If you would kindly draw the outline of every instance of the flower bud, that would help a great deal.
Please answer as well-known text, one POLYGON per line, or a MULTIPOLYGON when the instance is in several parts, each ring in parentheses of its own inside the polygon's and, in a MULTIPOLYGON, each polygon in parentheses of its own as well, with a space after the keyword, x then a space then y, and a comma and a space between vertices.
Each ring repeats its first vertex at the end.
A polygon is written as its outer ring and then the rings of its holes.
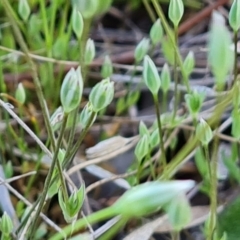
POLYGON ((107 78, 111 76, 113 72, 112 62, 109 56, 105 56, 104 62, 101 69, 101 75, 103 78, 107 78))
POLYGON ((90 94, 89 98, 91 105, 92 103, 93 111, 98 112, 103 109, 110 104, 113 99, 114 93, 114 83, 109 81, 111 80, 108 78, 106 78, 94 86, 90 94))
POLYGON ((207 146, 209 144, 213 137, 213 133, 210 127, 204 119, 200 119, 200 121, 197 126, 196 131, 196 135, 199 140, 200 141, 202 145, 207 146))
POLYGON ((150 38, 153 44, 154 45, 155 45, 160 42, 163 36, 163 30, 160 19, 157 19, 157 20, 153 25, 150 30, 150 38))
POLYGON ((9 236, 13 229, 13 224, 11 219, 5 211, 1 219, 0 220, 0 229, 3 234, 4 235, 9 236))
POLYGON ((169 8, 168 11, 168 15, 174 26, 175 27, 177 27, 178 26, 181 19, 183 15, 184 11, 184 6, 182 0, 170 0, 169 8))
POLYGON ((59 190, 58 195, 59 204, 63 212, 64 217, 66 221, 66 222, 70 223, 76 219, 79 212, 83 204, 85 196, 85 187, 83 184, 80 189, 78 191, 74 191, 68 199, 66 203, 63 197, 62 189, 59 190))
POLYGON ((177 198, 179 194, 189 191, 195 185, 194 181, 190 180, 184 181, 168 181, 160 182, 160 181, 144 183, 132 188, 123 194, 113 206, 112 206, 116 213, 128 217, 140 217, 157 211, 164 206, 169 203, 172 199, 177 198))
POLYGON ((142 161, 142 160, 147 154, 149 150, 149 138, 146 134, 142 137, 141 138, 137 144, 134 152, 137 159, 139 163, 142 161))
POLYGON ((71 0, 73 7, 80 11, 84 19, 89 19, 95 16, 98 8, 99 1, 93 0, 71 0))
POLYGON ((16 91, 15 96, 16 100, 22 104, 24 104, 24 103, 26 99, 26 95, 25 90, 22 83, 19 83, 16 91))
POLYGON ((78 39, 81 39, 83 31, 84 25, 83 19, 81 14, 80 11, 79 11, 74 8, 73 7, 72 18, 72 26, 73 30, 76 35, 78 39))
POLYGON ((183 68, 185 72, 185 73, 188 77, 192 72, 194 68, 195 64, 194 53, 191 51, 190 51, 185 59, 183 63, 183 68))
POLYGON ((97 114, 93 111, 93 107, 91 103, 89 102, 88 102, 83 109, 80 114, 79 118, 79 122, 82 128, 86 128, 88 126, 90 127, 94 122, 96 118, 97 114), (90 119, 92 115, 93 113, 94 115, 94 116, 91 123, 89 123, 90 119))
POLYGON ((90 64, 93 60, 95 56, 95 48, 94 41, 92 39, 88 39, 86 43, 86 45, 84 55, 84 63, 86 64, 90 64))
POLYGON ((154 63, 149 56, 145 56, 144 59, 143 77, 144 81, 148 88, 151 92, 153 95, 157 95, 160 88, 161 84, 160 76, 159 75, 156 67, 154 63))
POLYGON ((229 14, 229 23, 231 27, 234 31, 235 32, 237 32, 239 30, 240 26, 240 1, 238 0, 234 0, 231 7, 229 14))
POLYGON ((78 66, 77 70, 76 70, 72 68, 71 69, 66 75, 63 81, 61 88, 60 95, 61 101, 63 108, 64 113, 69 113, 73 110, 79 106, 82 97, 83 85, 83 81, 80 69, 78 66))
POLYGON ((170 75, 170 71, 167 63, 165 63, 162 70, 161 75, 161 86, 164 93, 165 93, 169 90, 171 79, 170 75))
POLYGON ((185 97, 186 104, 189 111, 194 117, 196 117, 200 110, 205 97, 205 94, 203 93, 199 93, 195 91, 190 94, 186 94, 185 97))
POLYGON ((19 0, 18 8, 18 12, 21 18, 25 21, 27 21, 29 17, 30 13, 30 8, 27 0, 19 0))
POLYGON ((138 63, 143 60, 144 57, 147 53, 149 49, 149 39, 145 38, 143 38, 138 44, 135 49, 134 55, 135 59, 136 62, 138 63))

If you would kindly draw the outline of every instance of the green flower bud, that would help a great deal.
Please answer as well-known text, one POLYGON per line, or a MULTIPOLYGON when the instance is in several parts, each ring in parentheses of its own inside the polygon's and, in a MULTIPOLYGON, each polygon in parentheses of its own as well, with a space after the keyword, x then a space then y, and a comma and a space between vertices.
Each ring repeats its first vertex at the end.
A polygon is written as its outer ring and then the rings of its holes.
POLYGON ((136 62, 138 63, 143 60, 144 56, 146 56, 147 53, 149 49, 149 39, 145 38, 143 38, 138 44, 135 49, 134 55, 135 59, 136 62))
POLYGON ((111 80, 108 78, 106 78, 94 86, 90 94, 89 99, 92 105, 93 109, 93 111, 98 112, 106 107, 110 104, 113 99, 114 95, 114 83, 109 81, 111 80))
POLYGON ((69 113, 73 110, 79 106, 82 97, 83 85, 83 81, 80 69, 78 66, 77 70, 71 69, 66 75, 63 81, 61 88, 60 94, 61 102, 63 107, 64 113, 69 113))
POLYGON ((109 56, 105 56, 104 62, 101 69, 101 75, 103 78, 107 78, 111 76, 113 72, 113 69, 112 62, 109 56))
POLYGON ((231 7, 229 14, 229 23, 231 27, 234 31, 235 32, 237 32, 239 30, 240 26, 240 0, 234 0, 231 7))
POLYGON ((73 7, 80 11, 84 19, 89 19, 95 16, 97 12, 98 8, 99 1, 95 0, 71 0, 73 7))
POLYGON ((80 210, 83 204, 85 196, 85 187, 83 184, 80 189, 78 191, 74 191, 68 199, 67 202, 64 202, 64 200, 62 191, 61 187, 58 193, 58 196, 59 204, 63 212, 64 217, 66 221, 66 222, 70 223, 75 220, 76 220, 78 213, 80 210))
POLYGON ((142 161, 142 160, 147 154, 149 150, 149 138, 146 134, 142 137, 141 138, 136 146, 136 147, 134 152, 137 159, 139 163, 142 161))
POLYGON ((50 118, 50 122, 52 127, 54 131, 58 130, 60 128, 62 120, 63 120, 64 114, 63 109, 61 106, 57 108, 50 118))
POLYGON ((196 117, 200 110, 205 97, 205 94, 203 93, 199 93, 195 91, 194 91, 190 94, 186 94, 185 97, 186 104, 189 111, 194 117, 196 117))
POLYGON ((84 54, 84 63, 86 64, 90 64, 93 60, 95 56, 95 48, 94 41, 92 39, 88 39, 86 43, 86 46, 84 54))
POLYGON ((31 10, 30 12, 30 8, 27 0, 19 0, 18 8, 18 12, 21 18, 25 21, 27 21, 27 20, 29 17, 31 10))
POLYGON ((153 44, 155 45, 160 42, 163 36, 163 30, 160 19, 157 19, 157 20, 153 25, 150 30, 150 38, 153 44))
POLYGON ((176 27, 178 26, 181 19, 183 15, 184 11, 184 6, 182 0, 170 0, 169 8, 168 11, 168 15, 174 26, 176 27))
POLYGON ((143 216, 148 215, 157 211, 161 208, 167 204, 173 199, 178 197, 182 193, 189 191, 195 185, 194 181, 190 180, 184 181, 166 181, 160 182, 160 181, 144 183, 132 188, 123 194, 113 206, 112 206, 116 213, 130 218, 135 217, 139 217, 143 216))
POLYGON ((169 90, 171 79, 170 75, 170 71, 167 63, 165 63, 162 70, 161 75, 161 86, 164 93, 165 93, 169 90))
POLYGON ((24 104, 24 103, 26 99, 26 95, 25 90, 22 83, 19 83, 16 91, 15 96, 16 100, 22 104, 24 104))
POLYGON ((80 11, 79 11, 74 8, 72 14, 72 26, 73 30, 76 35, 78 39, 81 39, 83 31, 84 25, 83 19, 81 14, 80 11))
POLYGON ((81 112, 81 113, 79 117, 79 122, 82 128, 86 128, 88 126, 90 127, 94 122, 96 118, 97 114, 94 112, 92 104, 89 101, 85 106, 81 112), (94 114, 94 116, 91 123, 89 123, 90 119, 93 114, 94 114))
POLYGON ((222 89, 226 81, 226 77, 230 70, 232 69, 233 65, 233 54, 230 48, 232 42, 231 39, 230 34, 224 23, 224 19, 219 13, 215 12, 213 12, 212 19, 212 24, 209 39, 209 52, 208 61, 212 69, 213 74, 214 74, 217 87, 220 91, 222 89))
POLYGON ((183 63, 183 68, 186 75, 189 76, 192 72, 194 68, 195 64, 194 53, 191 51, 190 51, 185 59, 183 63))
POLYGON ((7 236, 10 235, 11 231, 12 233, 13 228, 13 224, 11 219, 5 211, 1 219, 0 220, 0 229, 3 234, 3 235, 7 236))
POLYGON ((160 76, 159 75, 156 67, 154 63, 148 55, 144 57, 143 75, 143 77, 144 81, 148 88, 151 92, 153 95, 157 95, 159 91, 161 84, 160 76))
POLYGON ((95 12, 99 15, 103 14, 108 11, 108 10, 111 6, 112 2, 112 0, 106 0, 102 1, 99 1, 98 4, 97 12, 95 12))
POLYGON ((213 137, 213 133, 210 127, 205 120, 201 119, 200 120, 200 121, 197 126, 196 131, 196 135, 199 140, 200 141, 202 145, 207 146, 209 144, 213 137))

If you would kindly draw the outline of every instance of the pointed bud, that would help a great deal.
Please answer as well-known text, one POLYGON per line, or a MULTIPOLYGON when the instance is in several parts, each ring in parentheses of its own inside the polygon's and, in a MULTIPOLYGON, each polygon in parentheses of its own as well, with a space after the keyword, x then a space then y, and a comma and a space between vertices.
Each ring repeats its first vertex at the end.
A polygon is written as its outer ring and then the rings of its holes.
POLYGON ((90 64, 93 60, 95 56, 95 48, 94 41, 92 39, 88 39, 86 43, 86 45, 84 55, 84 63, 86 64, 90 64))
POLYGON ((96 118, 97 114, 93 111, 93 107, 91 103, 89 101, 85 106, 81 112, 79 119, 79 122, 82 128, 86 128, 88 126, 90 127, 94 122, 96 118), (91 117, 94 113, 94 116, 91 123, 89 122, 91 118, 91 117))
POLYGON ((94 86, 90 94, 89 99, 93 107, 93 111, 98 112, 106 107, 110 104, 113 99, 114 95, 114 84, 112 81, 111 83, 109 78, 106 78, 94 86))
POLYGON ((85 196, 85 187, 83 184, 80 189, 78 191, 74 191, 68 199, 66 203, 64 199, 61 187, 59 190, 58 195, 59 204, 63 213, 66 222, 70 223, 76 220, 78 213, 80 210, 82 206, 85 196))
POLYGON ((149 150, 149 141, 148 141, 149 139, 147 135, 146 134, 142 137, 141 138, 136 146, 135 150, 134 152, 137 159, 140 164, 142 160, 145 156, 146 156, 149 150))
POLYGON ((73 0, 71 1, 73 6, 73 7, 80 11, 84 19, 89 19, 95 16, 98 8, 99 1, 93 0, 73 0))
POLYGON ((138 63, 143 60, 144 56, 146 56, 147 53, 149 49, 149 39, 145 38, 143 38, 138 44, 135 49, 134 55, 135 59, 136 62, 138 63))
POLYGON ((162 25, 160 19, 157 19, 157 20, 153 25, 150 30, 150 38, 153 44, 154 45, 155 45, 161 41, 163 36, 163 30, 162 25))
POLYGON ((170 72, 169 68, 167 63, 165 63, 162 70, 161 75, 161 86, 164 93, 166 93, 169 89, 171 81, 170 72))
MULTIPOLYGON (((0 220, 0 229, 3 234, 4 235, 9 236, 13 229, 13 224, 11 219, 5 211, 1 219, 0 220)), ((6 238, 1 238, 4 239, 6 238)))
POLYGON ((212 24, 210 32, 209 41, 209 52, 208 61, 212 69, 212 71, 215 77, 216 84, 218 89, 222 89, 226 81, 226 77, 230 70, 232 69, 233 65, 233 54, 230 48, 232 42, 231 39, 230 34, 224 23, 224 18, 218 12, 214 11, 212 15, 212 24))
POLYGON ((182 0, 170 0, 169 8, 168 11, 168 15, 174 26, 176 27, 178 26, 181 19, 183 15, 184 11, 184 6, 182 0))
POLYGON ((185 72, 185 73, 188 77, 192 72, 194 68, 195 64, 194 53, 191 51, 190 51, 185 59, 183 63, 183 68, 185 72))
POLYGON ((207 146, 209 144, 213 137, 213 133, 210 127, 204 119, 200 119, 200 121, 197 126, 196 131, 196 135, 199 140, 203 146, 207 146))
POLYGON ((68 114, 69 113, 73 110, 79 106, 82 97, 83 85, 83 81, 80 69, 78 66, 77 70, 76 70, 72 68, 71 69, 66 75, 64 79, 61 87, 60 96, 62 105, 64 112, 68 114))
POLYGON ((18 12, 21 18, 25 21, 27 21, 29 17, 30 13, 30 8, 27 0, 19 0, 18 8, 18 12))
POLYGON ((109 55, 105 56, 103 65, 102 66, 101 71, 101 75, 103 78, 107 78, 111 76, 113 72, 113 69, 112 62, 109 56, 107 56, 109 55))
POLYGON ((186 94, 185 97, 186 104, 188 109, 192 116, 196 117, 200 110, 202 106, 203 100, 204 102, 205 94, 203 93, 199 93, 195 91, 194 91, 190 94, 186 94))
POLYGON ((144 81, 148 88, 151 92, 153 95, 157 95, 159 91, 161 84, 160 76, 159 75, 156 67, 154 63, 148 55, 144 57, 144 61, 143 76, 144 81))
POLYGON ((17 89, 15 93, 15 96, 16 100, 22 104, 24 104, 26 99, 26 95, 25 90, 22 83, 19 83, 17 89))
POLYGON ((83 31, 84 25, 83 19, 81 14, 80 11, 79 11, 74 8, 73 7, 72 18, 72 26, 73 30, 76 35, 78 39, 81 39, 83 31))
POLYGON ((229 14, 229 23, 231 27, 234 31, 235 32, 237 32, 239 30, 240 26, 240 0, 234 0, 231 7, 229 14))

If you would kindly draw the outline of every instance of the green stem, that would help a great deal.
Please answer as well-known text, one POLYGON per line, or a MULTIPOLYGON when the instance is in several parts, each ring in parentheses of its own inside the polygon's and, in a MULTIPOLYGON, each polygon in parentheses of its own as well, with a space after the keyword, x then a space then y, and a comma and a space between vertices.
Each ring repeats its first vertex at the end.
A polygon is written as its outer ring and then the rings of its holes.
POLYGON ((34 83, 36 90, 36 91, 41 108, 48 135, 50 137, 52 146, 55 151, 55 139, 51 126, 49 119, 47 106, 46 105, 39 78, 38 78, 36 66, 29 55, 29 51, 27 46, 19 29, 18 26, 15 21, 13 16, 11 14, 13 11, 11 6, 8 1, 9 0, 3 0, 2 2, 7 15, 11 23, 17 41, 22 50, 25 54, 27 60, 30 65, 32 73, 34 83))
POLYGON ((157 119, 158 128, 160 143, 161 155, 159 161, 160 159, 160 164, 164 165, 163 166, 163 172, 165 172, 166 166, 167 165, 165 149, 164 147, 163 136, 162 128, 160 116, 160 110, 159 110, 160 108, 158 99, 158 95, 154 95, 156 96, 153 96, 155 108, 157 119))
POLYGON ((238 65, 237 67, 238 61, 238 54, 237 50, 238 40, 238 32, 236 32, 238 31, 234 32, 234 82, 235 84, 237 80, 238 70, 238 65))
MULTIPOLYGON (((174 98, 175 96, 174 105, 174 109, 173 114, 172 121, 174 121, 176 114, 179 100, 178 85, 178 73, 177 64, 178 66, 177 61, 177 52, 175 49, 174 54, 174 62, 173 71, 174 87, 174 98)), ((175 45, 178 46, 178 27, 174 27, 174 35, 175 45)))
MULTIPOLYGON (((207 240, 211 240, 214 239, 214 234, 216 229, 217 219, 217 187, 218 183, 217 176, 217 168, 218 164, 217 155, 219 142, 219 138, 216 136, 214 140, 214 147, 212 160, 210 166, 209 172, 210 176, 210 218, 208 232, 207 240)), ((205 149, 205 153, 208 162, 210 161, 210 157, 209 155, 208 148, 206 145, 205 149)))
POLYGON ((171 30, 168 24, 161 7, 160 6, 158 0, 152 0, 152 2, 159 17, 160 18, 166 33, 167 33, 169 39, 171 43, 175 53, 176 53, 177 61, 181 71, 183 79, 183 81, 187 89, 187 92, 190 93, 191 91, 187 75, 185 73, 183 66, 182 58, 179 51, 178 47, 176 46, 174 38, 171 30))
POLYGON ((74 225, 71 224, 64 228, 62 232, 57 233, 48 240, 59 240, 63 239, 76 232, 88 226, 88 224, 93 224, 98 222, 112 217, 115 215, 116 215, 115 212, 112 207, 108 207, 108 208, 101 210, 90 215, 85 218, 80 219, 75 222, 74 225))
POLYGON ((77 152, 85 136, 89 129, 92 124, 93 120, 95 117, 97 113, 93 112, 91 115, 87 125, 83 130, 80 135, 80 136, 74 146, 73 146, 71 151, 69 151, 69 154, 66 154, 66 157, 63 162, 63 168, 66 168, 67 166, 73 158, 77 152))
POLYGON ((156 20, 156 16, 153 10, 152 9, 151 5, 149 4, 149 0, 143 0, 143 3, 147 11, 150 18, 151 18, 152 22, 155 22, 156 20))
MULTIPOLYGON (((38 218, 44 205, 48 191, 50 186, 56 163, 59 168, 58 162, 60 164, 58 160, 58 153, 62 143, 62 141, 64 134, 67 121, 67 116, 65 115, 63 120, 59 136, 57 142, 56 150, 54 153, 53 159, 45 181, 43 191, 41 197, 41 198, 37 207, 37 209, 33 219, 32 220, 32 226, 29 233, 29 239, 32 239, 34 233, 38 218)), ((62 177, 61 181, 64 182, 63 178, 62 177)), ((62 175, 60 173, 60 179, 62 175)))

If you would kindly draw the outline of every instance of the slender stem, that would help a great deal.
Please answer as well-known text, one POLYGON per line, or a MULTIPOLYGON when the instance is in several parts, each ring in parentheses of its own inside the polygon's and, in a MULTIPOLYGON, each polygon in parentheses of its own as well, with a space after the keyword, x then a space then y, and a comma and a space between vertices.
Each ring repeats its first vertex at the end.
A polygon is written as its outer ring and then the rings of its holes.
POLYGON ((69 151, 69 154, 66 154, 66 157, 63 162, 63 168, 66 168, 67 166, 73 158, 77 152, 85 136, 89 129, 92 124, 93 120, 95 117, 97 113, 93 112, 90 117, 87 125, 83 130, 80 135, 77 142, 76 143, 73 147, 71 151, 69 151))
MULTIPOLYGON (((177 64, 178 66, 177 61, 177 51, 174 51, 174 62, 173 71, 174 87, 174 98, 175 96, 174 105, 174 109, 173 114, 172 121, 174 121, 176 114, 179 101, 178 83, 178 73, 177 64)), ((175 45, 178 46, 178 27, 174 27, 174 35, 175 45)))
POLYGON ((114 210, 110 207, 104 209, 94 213, 86 217, 76 221, 74 225, 71 224, 64 228, 62 232, 57 233, 48 240, 58 240, 63 239, 72 234, 88 226, 88 224, 93 224, 97 222, 101 221, 114 216, 115 215, 116 215, 114 210))
POLYGON ((58 159, 58 153, 61 146, 67 121, 67 116, 65 115, 63 120, 59 136, 57 142, 56 150, 54 153, 53 159, 45 181, 43 190, 36 212, 32 221, 32 226, 29 233, 29 239, 32 239, 34 233, 38 218, 44 205, 46 198, 51 182, 56 163, 59 162, 58 159))
POLYGON ((188 94, 191 91, 188 79, 188 77, 185 73, 184 68, 183 70, 183 65, 182 58, 179 51, 178 47, 176 46, 172 32, 168 24, 161 7, 159 4, 158 0, 152 0, 152 2, 159 17, 160 18, 164 28, 166 32, 174 50, 176 52, 178 65, 179 65, 183 77, 183 81, 187 89, 188 94))
POLYGON ((14 19, 14 18, 11 13, 13 12, 11 5, 10 5, 8 0, 3 0, 2 2, 7 15, 11 23, 17 41, 22 50, 25 54, 27 60, 30 65, 32 71, 33 79, 36 90, 36 91, 41 108, 48 135, 50 137, 52 146, 55 151, 55 139, 51 126, 48 114, 48 110, 44 100, 44 97, 39 78, 38 78, 36 66, 35 65, 29 54, 29 51, 27 46, 24 40, 20 30, 14 19))
POLYGON ((238 54, 237 50, 238 40, 238 32, 236 32, 238 31, 234 32, 234 83, 236 83, 237 79, 238 69, 238 65, 237 67, 238 59, 237 61, 238 57, 237 58, 238 54))
POLYGON ((166 155, 164 146, 163 137, 161 121, 160 116, 160 110, 159 110, 160 108, 158 100, 158 96, 156 95, 154 96, 153 96, 157 118, 158 129, 160 141, 160 147, 161 151, 160 162, 163 166, 163 172, 165 171, 167 163, 166 159, 166 155))
MULTIPOLYGON (((218 164, 217 157, 218 154, 217 153, 219 142, 219 138, 216 136, 214 140, 214 144, 213 157, 211 162, 210 165, 209 173, 210 177, 210 218, 208 231, 207 240, 211 240, 214 239, 214 233, 216 229, 217 219, 217 173, 217 168, 218 164)), ((208 162, 210 162, 210 158, 207 145, 203 148, 205 149, 205 154, 208 162)))
POLYGON ((150 4, 149 5, 149 0, 143 0, 143 3, 147 11, 150 18, 151 18, 152 22, 155 22, 156 20, 156 16, 150 4))
MULTIPOLYGON (((158 179, 164 179, 165 181, 165 176, 172 177, 176 172, 179 168, 186 160, 187 155, 191 153, 195 149, 198 144, 198 140, 196 136, 195 137, 191 137, 182 149, 182 150, 178 152, 167 166, 167 168, 164 176, 162 176, 158 179)), ((216 108, 215 113, 208 121, 209 125, 211 125, 216 122, 219 121, 219 116, 221 116, 225 108, 232 103, 232 99, 233 95, 232 92, 225 96, 225 99, 220 102, 219 102, 216 108)))

